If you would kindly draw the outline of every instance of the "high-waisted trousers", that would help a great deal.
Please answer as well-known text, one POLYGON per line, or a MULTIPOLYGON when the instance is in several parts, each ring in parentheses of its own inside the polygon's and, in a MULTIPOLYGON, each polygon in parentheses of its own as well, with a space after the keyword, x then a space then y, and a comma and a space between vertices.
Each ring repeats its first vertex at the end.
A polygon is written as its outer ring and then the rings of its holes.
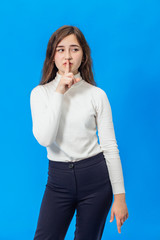
POLYGON ((77 161, 69 162, 61 162, 49 160, 48 173, 48 178, 41 204, 37 225, 34 237, 34 240, 64 240, 71 221, 76 210, 76 223, 74 235, 74 240, 101 240, 107 216, 113 200, 113 194, 107 165, 102 151, 94 156, 77 161))

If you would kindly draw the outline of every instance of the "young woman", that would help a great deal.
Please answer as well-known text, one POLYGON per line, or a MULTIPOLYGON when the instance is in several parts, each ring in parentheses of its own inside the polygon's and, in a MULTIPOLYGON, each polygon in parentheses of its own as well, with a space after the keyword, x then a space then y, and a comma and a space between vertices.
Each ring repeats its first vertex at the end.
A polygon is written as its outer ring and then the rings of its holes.
POLYGON ((67 231, 76 209, 76 229, 74 235, 74 240, 100 240, 103 232, 107 216, 112 204, 110 223, 116 217, 118 232, 121 233, 121 226, 128 217, 128 212, 125 200, 125 192, 123 175, 121 163, 113 125, 111 107, 107 96, 104 90, 96 86, 92 71, 92 62, 90 54, 90 49, 83 34, 77 27, 73 26, 64 25, 53 33, 48 43, 45 62, 44 62, 42 79, 39 85, 31 90, 30 100, 33 128, 33 134, 39 144, 47 148, 48 168, 48 178, 44 194, 42 201, 36 230, 34 240, 64 240, 67 231), (98 129, 99 143, 96 133, 98 129), (112 206, 113 196, 114 194, 114 201, 112 206))

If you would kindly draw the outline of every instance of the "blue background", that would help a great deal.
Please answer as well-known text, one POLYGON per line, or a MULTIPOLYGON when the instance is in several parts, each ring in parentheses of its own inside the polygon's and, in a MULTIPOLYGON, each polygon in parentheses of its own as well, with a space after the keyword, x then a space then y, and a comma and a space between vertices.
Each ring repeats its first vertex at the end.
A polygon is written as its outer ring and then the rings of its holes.
MULTIPOLYGON (((159 215, 160 211, 159 174, 160 160, 159 156, 160 116, 160 27, 160 2, 155 0, 131 1, 122 0, 102 1, 60 1, 20 1, 16 0, 3 2, 0 7, 1 41, 0 47, 1 57, 1 92, 0 96, 1 122, 1 156, 0 179, 1 186, 0 207, 0 240, 29 240, 33 238, 36 227, 41 202, 47 179, 47 172, 48 164, 46 148, 39 145, 32 133, 32 125, 30 107, 30 91, 40 82, 41 72, 45 58, 46 50, 49 39, 53 32, 63 25, 75 25, 82 31, 91 49, 91 53, 95 75, 95 79, 99 87, 106 91, 111 105, 116 137, 120 153, 124 177, 126 193, 126 201, 129 213, 129 217, 122 227, 120 235, 117 230, 116 219, 110 224, 110 211, 107 218, 102 240, 109 239, 121 239, 126 240, 146 238, 156 240, 160 239, 159 225, 160 221, 159 215)), ((73 239, 75 228, 75 214, 66 235, 66 240, 73 239)))

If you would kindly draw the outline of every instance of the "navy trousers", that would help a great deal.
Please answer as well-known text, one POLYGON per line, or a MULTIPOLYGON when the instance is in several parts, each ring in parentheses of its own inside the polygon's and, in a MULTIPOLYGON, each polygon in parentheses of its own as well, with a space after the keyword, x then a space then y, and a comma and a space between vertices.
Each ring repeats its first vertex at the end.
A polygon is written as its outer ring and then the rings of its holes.
POLYGON ((49 160, 48 174, 48 178, 41 205, 37 226, 35 233, 34 240, 64 240, 71 221, 76 209, 76 228, 74 234, 74 240, 100 240, 103 232, 107 216, 113 200, 113 194, 107 165, 102 151, 97 155, 74 162, 61 162, 49 160))

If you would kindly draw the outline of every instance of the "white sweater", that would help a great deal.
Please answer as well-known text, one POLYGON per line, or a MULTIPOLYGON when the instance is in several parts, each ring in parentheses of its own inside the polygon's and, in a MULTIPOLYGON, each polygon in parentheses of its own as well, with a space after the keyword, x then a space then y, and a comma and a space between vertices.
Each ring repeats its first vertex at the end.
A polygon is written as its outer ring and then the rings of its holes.
POLYGON ((32 130, 34 136, 40 145, 46 147, 47 151, 47 158, 50 160, 66 162, 73 162, 93 156, 101 152, 103 152, 109 172, 113 193, 114 194, 125 193, 123 174, 121 162, 118 147, 116 140, 112 118, 112 113, 109 101, 105 91, 98 87, 92 85, 83 80, 79 71, 75 76, 75 78, 80 78, 80 81, 72 85, 70 89, 64 94, 55 91, 62 76, 57 72, 55 79, 48 83, 43 85, 39 85, 32 89, 30 96, 30 103, 33 127, 32 130), (98 140, 96 133, 98 129, 99 145, 98 140))

